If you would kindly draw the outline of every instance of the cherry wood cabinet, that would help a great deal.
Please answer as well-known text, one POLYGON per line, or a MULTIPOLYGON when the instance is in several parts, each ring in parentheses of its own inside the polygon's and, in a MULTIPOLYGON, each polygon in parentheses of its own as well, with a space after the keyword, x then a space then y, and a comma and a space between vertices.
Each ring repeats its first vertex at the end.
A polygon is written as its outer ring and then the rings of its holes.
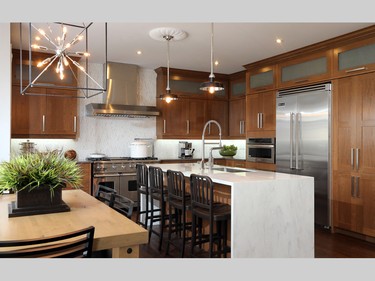
POLYGON ((333 91, 333 148, 332 152, 333 160, 333 226, 367 235, 375 236, 375 225, 374 221, 375 213, 375 209, 374 205, 375 201, 375 162, 374 158, 375 152, 375 73, 368 73, 334 80, 333 91))
POLYGON ((34 88, 30 89, 29 93, 34 93, 37 95, 20 95, 20 85, 12 85, 12 112, 11 133, 12 137, 19 138, 75 138, 78 130, 77 109, 77 99, 73 97, 76 93, 75 91, 38 88, 34 88), (45 94, 57 93, 71 96, 66 98, 51 96, 46 96, 45 94))
POLYGON ((184 136, 188 135, 188 128, 187 123, 189 111, 189 104, 187 100, 180 99, 167 104, 163 101, 158 101, 158 108, 161 109, 161 115, 157 117, 157 138, 172 138, 176 136, 184 136))
MULTIPOLYGON (((12 79, 11 134, 12 138, 76 138, 78 130, 77 99, 77 94, 76 90, 56 89, 45 87, 30 87, 27 91, 28 95, 21 95, 20 76, 20 62, 24 66, 23 71, 28 68, 29 64, 36 68, 36 62, 42 58, 46 58, 46 54, 38 53, 33 53, 33 59, 30 63, 25 53, 21 61, 19 50, 13 50, 12 79)), ((48 73, 43 76, 43 82, 51 84, 58 84, 62 81, 56 77, 55 73, 48 73)), ((66 74, 68 86, 74 86, 73 78, 66 74)), ((27 86, 27 81, 23 81, 23 87, 27 86)), ((22 76, 24 80, 27 77, 26 72, 22 76)))
POLYGON ((254 132, 265 131, 276 131, 276 96, 275 91, 269 91, 265 92, 246 96, 246 128, 248 135, 254 132))
POLYGON ((243 98, 229 101, 229 136, 231 137, 243 139, 246 137, 245 121, 246 119, 246 99, 244 96, 243 98))

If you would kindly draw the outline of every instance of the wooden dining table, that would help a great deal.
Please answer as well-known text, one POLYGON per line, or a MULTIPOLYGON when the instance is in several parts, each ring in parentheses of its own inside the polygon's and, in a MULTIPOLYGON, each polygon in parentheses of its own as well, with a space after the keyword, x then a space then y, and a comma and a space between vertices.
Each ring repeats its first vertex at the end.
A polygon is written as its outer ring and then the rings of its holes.
POLYGON ((148 231, 142 227, 98 200, 94 197, 81 190, 64 190, 62 193, 62 200, 70 207, 70 211, 66 212, 14 217, 8 217, 8 206, 11 202, 16 200, 15 194, 6 194, 0 195, 0 241, 40 238, 62 234, 84 228, 93 225, 95 228, 93 247, 93 251, 112 249, 112 258, 139 258, 139 245, 148 243, 148 231))

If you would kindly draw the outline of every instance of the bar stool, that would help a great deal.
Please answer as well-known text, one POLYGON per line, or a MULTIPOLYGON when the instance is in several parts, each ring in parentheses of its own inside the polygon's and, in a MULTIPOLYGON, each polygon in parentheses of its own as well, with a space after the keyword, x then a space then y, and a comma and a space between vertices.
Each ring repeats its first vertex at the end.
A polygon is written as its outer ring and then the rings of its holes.
POLYGON ((163 238, 164 230, 166 225, 166 221, 169 220, 169 216, 166 212, 166 207, 167 193, 168 193, 164 186, 163 182, 163 177, 164 177, 162 169, 158 167, 150 166, 149 169, 149 184, 151 203, 150 217, 149 240, 150 241, 152 234, 159 236, 159 245, 158 249, 161 250, 163 238), (155 222, 160 222, 160 228, 158 232, 153 227, 155 222), (155 204, 159 204, 159 208, 155 208, 155 204))
POLYGON ((136 166, 137 188, 138 211, 137 214, 136 219, 136 223, 140 224, 142 226, 146 229, 148 228, 148 219, 150 218, 149 199, 148 173, 148 167, 143 163, 137 163, 136 166), (141 200, 141 195, 145 195, 145 207, 146 208, 142 209, 140 198, 141 200), (140 221, 140 217, 143 213, 144 217, 144 222, 140 221))
POLYGON ((166 250, 166 254, 170 253, 169 252, 169 248, 170 244, 180 248, 181 258, 183 258, 185 249, 186 240, 191 239, 187 237, 187 230, 191 230, 191 222, 187 222, 187 210, 191 209, 191 201, 190 194, 186 193, 185 182, 185 176, 179 171, 167 170, 168 190, 169 218, 168 237, 168 241, 166 250), (176 234, 176 237, 172 239, 172 234, 176 234), (174 208, 174 218, 172 215, 174 208))
POLYGON ((216 202, 214 202, 214 192, 213 194, 214 185, 210 177, 202 175, 191 174, 190 179, 191 201, 192 223, 191 255, 193 256, 194 252, 194 247, 197 245, 201 245, 205 243, 209 243, 209 257, 221 257, 223 254, 225 258, 230 251, 230 247, 227 246, 227 223, 231 216, 231 206, 227 204, 216 202), (200 218, 203 220, 207 220, 209 224, 209 234, 201 234, 198 241, 196 235, 196 218, 200 218), (215 252, 214 250, 214 244, 218 245, 215 252), (214 223, 216 223, 216 232, 214 232, 214 223))

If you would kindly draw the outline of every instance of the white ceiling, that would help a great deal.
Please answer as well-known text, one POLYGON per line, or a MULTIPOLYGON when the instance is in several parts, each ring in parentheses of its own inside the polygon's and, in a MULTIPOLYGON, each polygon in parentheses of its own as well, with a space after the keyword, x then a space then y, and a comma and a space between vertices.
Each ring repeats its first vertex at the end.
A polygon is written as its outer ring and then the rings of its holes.
MULTIPOLYGON (((213 69, 215 73, 231 74, 243 70, 244 65, 318 42, 344 34, 372 25, 373 23, 250 23, 228 23, 214 22, 214 57, 221 63, 213 69), (275 38, 281 38, 283 41, 281 45, 275 43, 275 38)), ((140 22, 132 23, 108 22, 108 61, 120 62, 138 65, 145 68, 154 69, 167 64, 167 42, 152 39, 149 35, 150 30, 161 27, 170 27, 182 29, 189 35, 182 41, 170 41, 170 67, 210 72, 210 38, 211 26, 209 22, 196 23, 168 22, 144 23, 140 22), (137 55, 137 50, 141 50, 143 55, 137 55)), ((89 42, 90 52, 94 54, 100 52, 95 50, 95 39, 103 43, 103 28, 104 24, 95 22, 90 32, 89 42), (98 29, 100 30, 99 35, 95 35, 98 29)), ((13 46, 17 46, 19 34, 18 25, 12 24, 11 39, 13 46)), ((95 55, 91 58, 95 62, 95 55)))

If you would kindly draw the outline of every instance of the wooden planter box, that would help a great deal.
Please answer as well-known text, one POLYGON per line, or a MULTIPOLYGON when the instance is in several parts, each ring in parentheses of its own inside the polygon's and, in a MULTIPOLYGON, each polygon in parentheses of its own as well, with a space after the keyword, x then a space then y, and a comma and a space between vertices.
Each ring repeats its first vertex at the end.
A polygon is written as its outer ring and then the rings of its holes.
POLYGON ((52 197, 50 190, 48 186, 41 186, 30 191, 24 190, 16 192, 16 201, 12 201, 8 208, 8 216, 13 217, 31 215, 44 214, 70 211, 70 208, 65 203, 62 199, 62 190, 63 186, 55 188, 52 197))

